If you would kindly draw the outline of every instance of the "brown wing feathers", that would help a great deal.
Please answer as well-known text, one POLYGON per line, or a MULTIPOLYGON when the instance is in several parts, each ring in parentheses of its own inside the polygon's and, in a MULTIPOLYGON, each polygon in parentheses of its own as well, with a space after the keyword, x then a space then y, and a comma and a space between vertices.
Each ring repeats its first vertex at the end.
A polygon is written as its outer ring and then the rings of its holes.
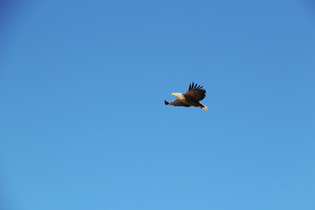
POLYGON ((203 86, 198 85, 193 82, 191 82, 193 83, 189 85, 189 89, 184 95, 186 99, 195 101, 199 101, 204 99, 205 98, 205 94, 206 92, 203 88, 203 86))
POLYGON ((192 105, 187 104, 182 101, 178 99, 175 100, 169 103, 166 101, 165 102, 166 105, 170 104, 169 105, 179 106, 183 106, 188 107, 192 105))

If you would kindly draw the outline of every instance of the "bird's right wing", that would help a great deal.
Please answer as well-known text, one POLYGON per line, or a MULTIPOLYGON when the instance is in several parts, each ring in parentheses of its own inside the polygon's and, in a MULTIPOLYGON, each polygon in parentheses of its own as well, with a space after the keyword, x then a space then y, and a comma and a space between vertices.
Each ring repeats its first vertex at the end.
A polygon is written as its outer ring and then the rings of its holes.
POLYGON ((186 99, 187 97, 190 100, 195 101, 199 101, 204 99, 205 97, 205 95, 206 91, 202 88, 204 87, 193 83, 191 85, 190 83, 189 90, 184 94, 186 99))

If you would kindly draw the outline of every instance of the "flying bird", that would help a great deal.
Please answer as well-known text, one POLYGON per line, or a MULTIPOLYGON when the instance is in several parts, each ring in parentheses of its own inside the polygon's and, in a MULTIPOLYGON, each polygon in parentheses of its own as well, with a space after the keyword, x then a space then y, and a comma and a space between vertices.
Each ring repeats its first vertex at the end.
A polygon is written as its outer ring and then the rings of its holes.
POLYGON ((203 88, 203 86, 198 85, 193 82, 189 86, 189 88, 187 92, 183 94, 184 93, 172 93, 177 99, 171 102, 170 103, 165 100, 165 105, 182 106, 187 107, 194 106, 206 110, 204 111, 208 111, 208 110, 207 106, 204 105, 199 102, 205 98, 205 94, 206 92, 203 88))

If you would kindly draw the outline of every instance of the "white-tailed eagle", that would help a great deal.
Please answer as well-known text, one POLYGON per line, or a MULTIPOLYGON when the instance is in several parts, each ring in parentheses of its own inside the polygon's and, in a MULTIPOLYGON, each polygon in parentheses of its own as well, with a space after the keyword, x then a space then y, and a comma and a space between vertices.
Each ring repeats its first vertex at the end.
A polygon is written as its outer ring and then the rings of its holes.
POLYGON ((205 98, 205 94, 206 92, 203 88, 203 86, 198 85, 193 82, 189 86, 189 88, 187 92, 183 94, 184 93, 172 93, 177 99, 171 102, 170 103, 165 100, 165 105, 182 106, 187 107, 194 106, 205 110, 208 111, 207 106, 204 105, 199 102, 205 98))

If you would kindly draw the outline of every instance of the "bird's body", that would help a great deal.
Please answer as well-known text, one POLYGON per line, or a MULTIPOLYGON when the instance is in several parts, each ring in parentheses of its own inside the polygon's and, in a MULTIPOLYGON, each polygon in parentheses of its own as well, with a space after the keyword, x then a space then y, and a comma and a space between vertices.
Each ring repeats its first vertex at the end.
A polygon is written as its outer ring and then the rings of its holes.
POLYGON ((170 103, 165 100, 165 105, 181 106, 188 107, 193 106, 204 109, 204 110, 208 111, 207 106, 204 105, 199 102, 205 98, 205 94, 206 92, 203 88, 203 86, 199 86, 193 82, 192 85, 191 83, 187 92, 183 94, 184 93, 172 93, 177 99, 171 102, 170 103))

